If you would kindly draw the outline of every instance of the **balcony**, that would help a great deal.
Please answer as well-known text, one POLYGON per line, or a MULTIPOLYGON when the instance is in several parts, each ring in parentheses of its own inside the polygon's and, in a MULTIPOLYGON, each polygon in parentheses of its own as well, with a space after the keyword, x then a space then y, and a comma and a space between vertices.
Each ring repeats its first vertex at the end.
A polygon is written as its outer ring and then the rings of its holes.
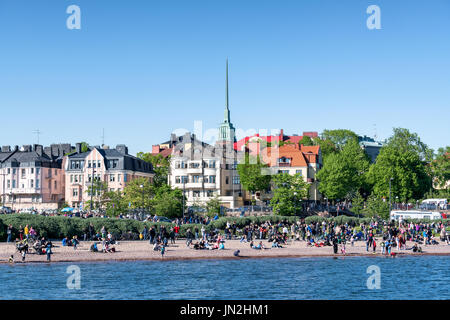
POLYGON ((188 168, 187 171, 188 174, 198 174, 202 173, 202 168, 200 167, 196 168, 188 168))
POLYGON ((280 167, 290 167, 291 165, 291 163, 289 162, 279 162, 278 165, 280 167))

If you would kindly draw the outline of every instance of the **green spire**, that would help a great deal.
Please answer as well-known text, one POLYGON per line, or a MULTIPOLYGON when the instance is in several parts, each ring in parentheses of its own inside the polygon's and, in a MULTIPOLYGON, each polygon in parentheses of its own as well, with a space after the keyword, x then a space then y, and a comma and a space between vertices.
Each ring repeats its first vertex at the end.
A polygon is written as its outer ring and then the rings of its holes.
POLYGON ((228 81, 228 59, 227 57, 226 64, 226 106, 224 114, 224 121, 225 123, 229 123, 230 121, 229 100, 229 96, 228 81))
POLYGON ((235 129, 231 122, 230 121, 229 98, 228 79, 228 59, 227 57, 226 64, 226 104, 224 114, 224 120, 222 124, 220 125, 219 130, 219 141, 234 142, 235 140, 235 129))

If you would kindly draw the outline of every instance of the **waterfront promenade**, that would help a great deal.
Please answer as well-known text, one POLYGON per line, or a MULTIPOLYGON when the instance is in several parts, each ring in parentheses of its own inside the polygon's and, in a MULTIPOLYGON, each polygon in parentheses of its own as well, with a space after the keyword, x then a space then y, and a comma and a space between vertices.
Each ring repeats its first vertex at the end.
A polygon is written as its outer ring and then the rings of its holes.
MULTIPOLYGON (((155 251, 148 241, 122 241, 115 245, 116 253, 89 252, 89 248, 93 242, 87 241, 80 244, 76 250, 72 247, 63 247, 60 242, 55 242, 51 259, 51 263, 58 262, 114 261, 153 260, 202 259, 239 259, 232 254, 238 249, 242 258, 310 257, 343 256, 340 244, 338 254, 333 254, 333 246, 317 247, 307 246, 305 241, 292 241, 280 248, 271 248, 271 243, 263 239, 263 245, 270 249, 253 250, 248 243, 237 240, 226 240, 225 245, 225 250, 196 250, 191 247, 187 247, 184 239, 178 239, 176 243, 166 247, 164 258, 162 258, 159 251, 155 251)), ((420 245, 423 251, 422 253, 415 253, 410 250, 398 250, 393 247, 392 252, 396 253, 396 258, 408 255, 418 256, 423 255, 450 255, 450 245, 440 241, 438 245, 420 245)), ((376 254, 372 253, 372 247, 367 253, 365 241, 356 241, 353 247, 347 242, 345 256, 383 256, 381 252, 381 246, 377 245, 376 254)), ((13 253, 15 263, 21 263, 21 256, 13 243, 0 243, 0 263, 8 263, 8 259, 13 253)), ((46 263, 46 255, 31 253, 26 255, 25 263, 40 262, 46 263)), ((407 249, 412 248, 413 242, 407 241, 407 249)), ((260 242, 256 239, 255 244, 260 242)), ((98 248, 101 250, 101 243, 98 248)))

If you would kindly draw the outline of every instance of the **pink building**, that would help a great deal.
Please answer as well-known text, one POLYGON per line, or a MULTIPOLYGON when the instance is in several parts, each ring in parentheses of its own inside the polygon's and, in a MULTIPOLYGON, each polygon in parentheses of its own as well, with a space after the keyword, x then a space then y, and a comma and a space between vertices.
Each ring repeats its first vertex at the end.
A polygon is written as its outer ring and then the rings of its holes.
POLYGON ((87 209, 85 205, 91 198, 91 183, 96 180, 107 183, 108 191, 122 191, 129 182, 137 178, 142 177, 152 180, 154 174, 151 164, 128 154, 128 148, 124 145, 119 145, 114 149, 96 147, 92 147, 86 152, 82 152, 81 145, 77 143, 75 153, 64 157, 63 164, 65 175, 65 199, 69 206, 82 210, 87 209))
POLYGON ((28 210, 39 210, 57 209, 63 205, 64 201, 64 193, 65 181, 62 166, 63 155, 71 150, 70 144, 59 144, 44 148, 40 145, 26 145, 21 148, 17 146, 13 149, 9 146, 3 146, 0 153, 0 194, 3 205, 17 211, 28 210))

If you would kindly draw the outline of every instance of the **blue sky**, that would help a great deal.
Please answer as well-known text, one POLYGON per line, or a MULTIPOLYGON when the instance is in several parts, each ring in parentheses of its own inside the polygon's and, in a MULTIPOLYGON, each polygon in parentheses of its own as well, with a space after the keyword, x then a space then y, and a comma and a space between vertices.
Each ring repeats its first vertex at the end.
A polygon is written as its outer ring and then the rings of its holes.
POLYGON ((162 0, 158 1, 50 0, 29 1, 13 0, 0 0, 0 106, 1 110, 0 145, 18 145, 36 143, 35 129, 41 129, 41 144, 86 141, 93 145, 101 144, 102 129, 105 129, 105 143, 111 146, 122 143, 128 144, 131 152, 150 151, 153 144, 167 140, 173 130, 181 128, 193 130, 195 120, 202 120, 204 129, 215 128, 222 122, 225 100, 225 59, 229 57, 231 119, 237 129, 282 129, 289 134, 327 129, 348 128, 362 135, 377 135, 380 140, 389 137, 393 127, 405 127, 419 134, 424 142, 434 149, 450 144, 450 2, 445 0, 422 1, 278 0, 162 0), (66 26, 66 8, 73 3, 81 7, 81 30, 69 30, 66 26), (369 30, 366 26, 366 8, 373 3, 381 8, 381 30, 369 30))

